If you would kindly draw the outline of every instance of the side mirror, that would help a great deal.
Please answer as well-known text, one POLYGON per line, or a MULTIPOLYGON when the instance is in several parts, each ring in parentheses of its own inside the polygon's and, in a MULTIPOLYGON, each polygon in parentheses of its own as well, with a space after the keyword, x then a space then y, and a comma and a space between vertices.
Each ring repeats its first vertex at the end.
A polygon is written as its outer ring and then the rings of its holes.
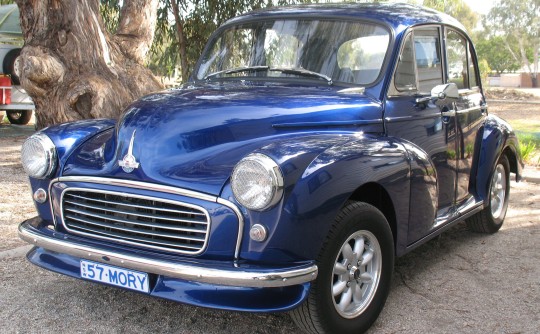
POLYGON ((455 83, 447 83, 449 84, 438 85, 434 87, 431 91, 431 99, 434 101, 436 105, 440 106, 445 105, 449 103, 457 101, 459 98, 459 91, 455 83))

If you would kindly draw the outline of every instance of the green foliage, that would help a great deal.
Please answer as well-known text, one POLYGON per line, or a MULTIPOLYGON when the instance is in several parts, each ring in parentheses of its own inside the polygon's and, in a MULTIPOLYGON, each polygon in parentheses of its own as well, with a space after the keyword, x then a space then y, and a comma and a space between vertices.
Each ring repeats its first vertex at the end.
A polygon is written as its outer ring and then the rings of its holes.
POLYGON ((514 72, 520 68, 521 66, 520 62, 514 59, 507 47, 506 42, 502 36, 492 36, 486 39, 481 39, 475 44, 478 57, 486 60, 490 68, 500 74, 501 73, 506 71, 510 72, 514 72))
POLYGON ((120 0, 100 0, 100 13, 104 22, 105 26, 110 33, 114 33, 118 26, 119 17, 120 9, 120 0))
POLYGON ((487 79, 492 70, 491 69, 487 60, 485 59, 480 59, 478 63, 482 85, 485 86, 488 84, 487 79))
MULTIPOLYGON (((519 141, 519 149, 523 160, 527 163, 533 163, 535 157, 539 156, 540 152, 540 132, 538 132, 538 128, 533 129, 537 131, 530 132, 526 131, 521 131, 522 127, 515 127, 513 121, 512 125, 516 131, 517 136, 519 141)), ((524 127, 523 130, 531 130, 528 128, 524 127)))
POLYGON ((525 162, 529 162, 531 159, 536 149, 536 143, 533 141, 530 141, 526 142, 520 142, 520 151, 522 158, 525 162))
POLYGON ((472 31, 476 26, 479 19, 477 14, 462 0, 423 0, 423 5, 445 13, 459 20, 465 27, 468 31, 472 31))
POLYGON ((211 34, 222 24, 229 19, 252 10, 269 7, 276 5, 285 5, 293 3, 312 2, 308 0, 280 0, 276 1, 268 0, 162 0, 158 12, 158 19, 154 42, 151 48, 151 59, 149 63, 150 69, 159 75, 171 76, 180 65, 180 56, 178 39, 176 34, 178 21, 174 23, 171 1, 178 1, 182 28, 186 39, 186 52, 188 68, 188 74, 192 71, 194 66, 211 34))
POLYGON ((530 74, 536 74, 539 63, 540 35, 540 0, 500 0, 490 11, 483 22, 484 25, 491 36, 500 36, 504 42, 506 47, 512 55, 513 59, 529 69, 530 74))

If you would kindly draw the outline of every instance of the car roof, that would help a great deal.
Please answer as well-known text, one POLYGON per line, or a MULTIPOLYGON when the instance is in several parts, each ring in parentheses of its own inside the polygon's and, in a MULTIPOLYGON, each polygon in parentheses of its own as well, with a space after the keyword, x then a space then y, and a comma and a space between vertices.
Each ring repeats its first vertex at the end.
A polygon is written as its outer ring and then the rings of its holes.
POLYGON ((444 24, 453 26, 465 31, 465 28, 455 19, 448 15, 426 7, 403 3, 356 3, 352 4, 319 4, 278 7, 274 7, 254 11, 237 17, 227 22, 227 24, 235 24, 240 22, 260 19, 265 18, 286 18, 302 16, 302 17, 325 18, 341 18, 345 17, 352 18, 373 20, 385 23, 398 33, 412 26, 424 24, 444 24))

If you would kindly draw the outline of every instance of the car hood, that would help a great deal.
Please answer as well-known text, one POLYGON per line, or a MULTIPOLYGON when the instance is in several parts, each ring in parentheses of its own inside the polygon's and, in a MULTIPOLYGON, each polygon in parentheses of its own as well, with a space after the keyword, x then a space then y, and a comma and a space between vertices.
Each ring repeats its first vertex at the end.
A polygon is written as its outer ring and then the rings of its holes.
MULTIPOLYGON (((215 195, 219 194, 237 162, 246 155, 278 141, 294 140, 301 143, 302 139, 318 134, 320 145, 315 145, 310 141, 310 155, 316 155, 337 142, 323 138, 334 138, 344 132, 382 132, 382 108, 376 100, 357 93, 351 94, 340 93, 333 87, 293 87, 285 85, 251 85, 245 83, 209 85, 169 90, 143 97, 128 107, 115 129, 98 134, 75 150, 64 166, 63 175, 81 175, 122 178, 174 186, 215 195), (137 167, 132 170, 121 167, 131 154, 137 167)), ((272 156, 278 162, 282 157, 272 156)))

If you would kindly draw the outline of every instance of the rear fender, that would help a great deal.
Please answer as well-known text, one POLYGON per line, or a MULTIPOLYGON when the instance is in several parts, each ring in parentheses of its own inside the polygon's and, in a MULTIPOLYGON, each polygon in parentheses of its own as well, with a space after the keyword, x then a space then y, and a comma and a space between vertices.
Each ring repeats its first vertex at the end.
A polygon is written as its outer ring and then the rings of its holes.
POLYGON ((479 152, 478 161, 476 168, 476 193, 479 198, 483 200, 487 200, 489 191, 489 186, 495 164, 503 153, 508 155, 508 159, 510 163, 511 172, 516 173, 516 180, 520 181, 522 173, 523 165, 520 153, 518 140, 514 132, 509 124, 497 116, 491 115, 486 118, 486 120, 484 124, 481 145, 479 152))

